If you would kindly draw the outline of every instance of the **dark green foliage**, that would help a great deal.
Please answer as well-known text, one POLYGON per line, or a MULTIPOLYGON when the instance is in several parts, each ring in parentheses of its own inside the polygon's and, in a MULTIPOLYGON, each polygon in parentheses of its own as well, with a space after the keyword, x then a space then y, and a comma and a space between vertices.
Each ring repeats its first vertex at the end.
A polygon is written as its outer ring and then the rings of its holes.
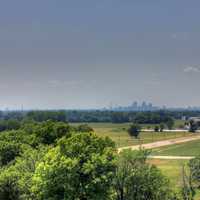
POLYGON ((90 126, 86 124, 81 124, 83 125, 78 126, 77 131, 80 132, 94 132, 94 131, 90 126))
POLYGON ((189 170, 186 170, 184 166, 183 165, 182 176, 183 180, 182 193, 182 199, 185 200, 194 200, 195 198, 195 194, 199 192, 196 191, 200 190, 200 156, 197 157, 189 161, 189 165, 188 163, 189 170))
POLYGON ((50 120, 46 121, 41 123, 31 122, 28 123, 23 125, 23 129, 31 138, 31 144, 32 146, 36 146, 42 143, 43 144, 48 144, 46 145, 53 144, 57 141, 55 140, 57 140, 64 136, 68 137, 71 135, 71 131, 72 129, 69 125, 68 123, 60 122, 54 122, 50 120))
POLYGON ((15 120, 20 121, 25 117, 26 113, 27 112, 17 111, 3 111, 5 112, 1 112, 0 119, 3 120, 7 120, 5 121, 12 119, 10 120, 15 120))
POLYGON ((194 200, 195 194, 196 194, 195 189, 193 186, 192 177, 191 178, 191 174, 189 171, 189 176, 187 173, 184 166, 183 165, 182 172, 183 185, 182 188, 182 196, 183 200, 194 200))
POLYGON ((20 122, 18 120, 12 119, 8 119, 10 120, 0 120, 0 133, 1 131, 12 130, 18 130, 21 126, 20 122))
POLYGON ((159 126, 155 126, 154 129, 155 132, 159 132, 159 126))
POLYGON ((167 113, 163 111, 158 111, 160 112, 140 112, 136 113, 134 117, 133 118, 133 122, 141 124, 158 124, 163 123, 172 122, 174 121, 172 117, 167 113))
POLYGON ((126 112, 113 112, 111 116, 112 123, 121 123, 128 122, 129 121, 129 117, 126 112))
MULTIPOLYGON (((101 110, 63 110, 46 110, 48 111, 42 110, 44 111, 28 111, 30 112, 24 111, 0 111, 0 120, 16 120, 20 122, 26 119, 33 120, 39 122, 48 121, 46 120, 58 121, 67 122, 65 121, 72 122, 80 122, 84 123, 93 122, 111 122, 118 123, 131 122, 143 124, 156 124, 165 123, 174 119, 181 119, 183 115, 187 118, 192 117, 200 117, 200 111, 191 111, 187 110, 183 111, 179 110, 172 111, 168 110, 148 111, 138 112, 140 111, 113 111, 105 110, 107 111, 101 110)), ((170 128, 174 125, 170 122, 171 123, 170 128)))
POLYGON ((166 125, 169 130, 171 130, 173 128, 174 124, 174 120, 172 118, 168 118, 166 121, 166 125))
POLYGON ((49 120, 55 121, 59 121, 66 122, 66 112, 61 110, 62 111, 31 111, 27 113, 26 117, 29 119, 31 119, 38 122, 41 122, 49 120))
POLYGON ((128 132, 130 136, 135 136, 133 137, 138 138, 139 135, 141 130, 141 126, 138 124, 132 124, 128 130, 128 132))
POLYGON ((192 119, 189 123, 189 132, 195 133, 197 131, 198 127, 198 126, 192 119))
POLYGON ((13 142, 0 141, 0 166, 4 166, 6 165, 12 161, 17 157, 15 156, 19 156, 21 151, 21 145, 19 143, 13 142))
POLYGON ((165 127, 165 124, 163 123, 161 123, 159 127, 160 128, 160 132, 164 132, 163 131, 165 127))
POLYGON ((7 122, 5 120, 1 120, 0 123, 0 132, 5 131, 7 128, 7 122))
POLYGON ((196 187, 200 188, 200 155, 199 157, 195 157, 197 158, 191 160, 189 163, 189 167, 191 175, 192 180, 196 187))
POLYGON ((25 149, 29 146, 30 140, 30 136, 27 135, 24 131, 20 130, 16 131, 10 131, 2 132, 0 135, 0 166, 4 166, 8 164, 12 161, 14 161, 16 157, 20 155, 23 151, 23 149, 25 149))
POLYGON ((31 119, 38 122, 46 121, 47 120, 69 122, 80 122, 84 123, 93 122, 105 122, 120 123, 131 122, 143 124, 157 124, 164 123, 170 120, 174 117, 176 113, 172 113, 167 111, 143 112, 139 112, 119 111, 121 112, 115 111, 103 111, 99 110, 85 111, 58 111, 54 110, 56 111, 32 111, 28 112, 25 116, 25 118, 31 119))
POLYGON ((68 134, 72 134, 70 132, 70 128, 68 124, 61 123, 57 124, 58 123, 54 123, 51 121, 46 121, 48 122, 44 122, 38 125, 37 130, 36 128, 34 133, 35 133, 37 140, 38 138, 39 143, 46 144, 51 144, 55 143, 56 140, 68 134))

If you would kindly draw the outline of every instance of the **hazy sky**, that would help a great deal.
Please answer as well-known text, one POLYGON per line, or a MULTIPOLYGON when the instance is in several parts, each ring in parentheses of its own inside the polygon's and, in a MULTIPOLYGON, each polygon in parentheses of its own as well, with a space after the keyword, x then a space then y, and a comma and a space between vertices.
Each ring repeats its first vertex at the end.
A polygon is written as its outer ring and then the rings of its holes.
POLYGON ((200 106, 200 0, 195 0, 0 0, 0 109, 8 108, 20 108, 22 104, 25 109, 32 108, 86 108, 107 106, 111 103, 124 105, 129 104, 133 101, 150 101, 157 105, 180 106, 200 106))

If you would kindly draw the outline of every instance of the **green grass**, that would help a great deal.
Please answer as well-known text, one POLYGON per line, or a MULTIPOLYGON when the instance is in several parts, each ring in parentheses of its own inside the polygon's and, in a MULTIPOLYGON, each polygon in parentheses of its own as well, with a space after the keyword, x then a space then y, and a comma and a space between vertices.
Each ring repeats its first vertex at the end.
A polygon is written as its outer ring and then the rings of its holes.
POLYGON ((170 179, 170 182, 171 186, 176 188, 177 189, 181 187, 182 181, 182 166, 187 166, 188 161, 182 160, 166 160, 153 159, 149 160, 149 163, 156 165, 163 173, 166 176, 170 179))
POLYGON ((175 120, 174 128, 181 128, 179 127, 184 126, 185 122, 184 120, 175 120))
MULTIPOLYGON (((180 190, 182 186, 182 168, 184 165, 186 170, 187 169, 187 165, 189 161, 181 160, 166 160, 152 159, 148 161, 151 164, 153 164, 157 166, 162 172, 165 176, 169 178, 171 187, 174 188, 175 191, 180 192, 180 190)), ((195 200, 199 200, 200 198, 200 193, 198 192, 195 197, 195 200)))
MULTIPOLYGON (((142 132, 140 135, 140 139, 135 139, 134 137, 130 137, 128 133, 127 132, 128 127, 129 129, 130 123, 119 124, 105 123, 88 123, 88 125, 92 127, 97 135, 101 137, 105 137, 107 136, 109 137, 116 143, 117 147, 121 147, 135 145, 141 144, 154 142, 164 140, 182 137, 188 136, 192 136, 191 135, 190 133, 182 132, 171 132, 167 133, 165 132, 161 133, 149 132, 142 132)), ((73 123, 74 126, 80 125, 80 123, 73 123)))
MULTIPOLYGON (((192 134, 184 132, 180 132, 172 133, 174 132, 167 133, 143 132, 140 136, 141 140, 136 139, 132 138, 128 135, 127 130, 131 124, 127 123, 123 124, 101 123, 88 123, 94 130, 96 134, 102 137, 108 136, 114 141, 115 141, 118 147, 134 145, 140 144, 140 142, 144 143, 148 143, 163 140, 188 136, 191 136, 192 134)), ((157 166, 163 173, 163 174, 169 178, 171 186, 177 191, 181 191, 180 190, 182 183, 182 166, 187 165, 188 161, 182 160, 166 160, 152 159, 147 161, 157 166)), ((198 151, 200 148, 200 140, 186 143, 179 145, 184 146, 180 149, 175 151, 176 153, 171 155, 197 155, 198 151)), ((153 154, 161 155, 169 155, 169 152, 167 152, 167 148, 173 148, 173 146, 180 146, 178 145, 171 146, 160 148, 155 151, 153 149, 153 154), (162 149, 164 154, 157 153, 162 149), (165 153, 166 150, 166 154, 165 153)), ((181 121, 176 121, 176 126, 183 122, 181 121)), ((197 195, 196 200, 200 200, 200 195, 197 195)), ((76 126, 81 124, 75 123, 75 127, 76 126)))
POLYGON ((193 141, 185 143, 173 145, 159 148, 153 150, 153 155, 174 156, 196 156, 200 155, 200 140, 195 140, 197 141, 193 141))

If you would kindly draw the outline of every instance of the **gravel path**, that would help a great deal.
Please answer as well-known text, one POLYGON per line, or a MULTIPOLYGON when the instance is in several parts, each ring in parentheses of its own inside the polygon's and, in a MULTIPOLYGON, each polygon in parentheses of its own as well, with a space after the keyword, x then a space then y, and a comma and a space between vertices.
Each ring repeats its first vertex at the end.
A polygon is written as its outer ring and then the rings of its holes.
POLYGON ((177 144, 189 142, 189 141, 200 140, 200 135, 195 135, 197 136, 185 137, 173 139, 168 140, 160 141, 155 142, 141 145, 137 145, 125 147, 118 148, 118 150, 119 152, 125 149, 127 149, 138 150, 142 148, 147 149, 151 149, 165 146, 177 144))

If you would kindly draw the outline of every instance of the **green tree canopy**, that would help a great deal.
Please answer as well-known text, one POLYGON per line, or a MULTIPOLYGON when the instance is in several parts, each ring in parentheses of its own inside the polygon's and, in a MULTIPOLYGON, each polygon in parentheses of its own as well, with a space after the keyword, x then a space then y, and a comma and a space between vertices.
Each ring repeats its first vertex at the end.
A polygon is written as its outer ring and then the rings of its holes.
POLYGON ((149 152, 145 151, 139 151, 125 150, 120 153, 117 160, 117 167, 116 174, 114 180, 114 187, 116 194, 116 199, 119 200, 162 200, 171 200, 175 197, 173 193, 170 189, 169 183, 168 181, 155 166, 150 165, 146 163, 146 159, 149 152))
POLYGON ((15 162, 11 165, 9 165, 6 167, 0 169, 0 199, 3 200, 34 200, 36 199, 32 198, 32 194, 30 189, 32 185, 32 175, 33 177, 35 171, 36 163, 43 158, 44 155, 48 148, 46 147, 39 147, 37 150, 29 147, 30 148, 27 147, 21 155, 21 156, 16 158, 15 162))
POLYGON ((78 126, 77 131, 82 132, 94 132, 93 128, 92 128, 87 124, 82 124, 78 126))
POLYGON ((71 200, 75 199, 79 200, 94 199, 99 200, 108 199, 111 184, 115 169, 114 158, 114 150, 115 150, 113 142, 109 138, 104 139, 100 138, 90 133, 74 134, 71 138, 60 140, 58 146, 49 151, 49 153, 45 156, 44 161, 39 164, 33 178, 33 184, 32 190, 37 200, 71 200))

